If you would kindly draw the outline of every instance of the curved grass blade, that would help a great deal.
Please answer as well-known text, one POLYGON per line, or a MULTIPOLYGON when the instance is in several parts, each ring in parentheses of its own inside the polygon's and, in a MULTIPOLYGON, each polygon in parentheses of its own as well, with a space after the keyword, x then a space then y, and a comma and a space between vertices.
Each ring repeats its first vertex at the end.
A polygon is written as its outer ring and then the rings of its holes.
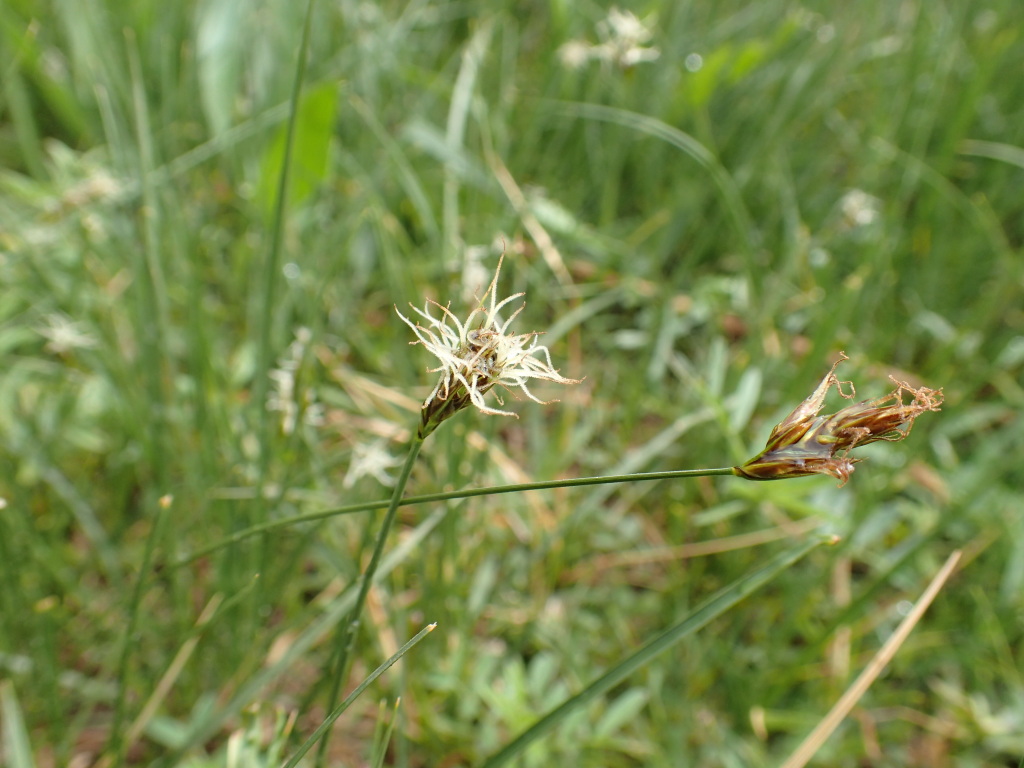
POLYGON ((365 689, 436 627, 436 622, 426 626, 404 645, 391 657, 375 669, 342 703, 337 706, 325 720, 288 761, 282 768, 293 768, 316 742, 325 734, 334 723, 365 689))
POLYGON ((746 265, 746 272, 759 289, 762 270, 754 262, 755 248, 753 238, 754 227, 751 216, 743 200, 738 184, 726 168, 711 151, 692 136, 658 119, 631 111, 598 104, 574 102, 563 102, 558 104, 566 113, 585 119, 614 123, 653 137, 674 147, 691 158, 706 171, 717 188, 732 222, 746 265))
POLYGON ((819 545, 832 540, 831 537, 817 536, 778 555, 760 568, 725 587, 679 622, 651 640, 635 653, 627 658, 579 692, 548 713, 483 763, 479 768, 496 768, 521 753, 533 742, 552 731, 576 710, 597 698, 680 641, 703 627, 767 583, 819 545))

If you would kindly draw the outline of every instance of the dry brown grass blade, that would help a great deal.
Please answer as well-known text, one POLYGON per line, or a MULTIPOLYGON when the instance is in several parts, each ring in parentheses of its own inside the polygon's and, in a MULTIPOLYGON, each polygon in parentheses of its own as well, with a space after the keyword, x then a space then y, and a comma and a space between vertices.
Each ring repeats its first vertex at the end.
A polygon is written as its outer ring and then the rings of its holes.
POLYGON ((803 768, 817 752, 893 658, 954 570, 961 557, 961 552, 957 550, 952 553, 909 613, 860 674, 827 714, 786 761, 782 764, 782 768, 803 768))

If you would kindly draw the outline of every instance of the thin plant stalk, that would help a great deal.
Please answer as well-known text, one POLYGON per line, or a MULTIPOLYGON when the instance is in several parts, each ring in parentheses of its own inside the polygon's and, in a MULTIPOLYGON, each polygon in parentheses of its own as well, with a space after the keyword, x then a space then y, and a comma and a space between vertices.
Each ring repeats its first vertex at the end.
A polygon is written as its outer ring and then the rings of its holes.
POLYGON ((287 762, 282 768, 294 768, 311 747, 322 737, 321 746, 327 742, 326 735, 333 724, 359 696, 379 677, 436 627, 436 623, 431 623, 425 627, 406 643, 392 656, 377 668, 340 704, 335 708, 325 720, 287 762))
MULTIPOLYGON (((399 507, 484 496, 572 487, 715 476, 735 475, 733 467, 678 470, 563 479, 466 489, 454 491, 403 497, 398 501, 399 507)), ((172 563, 171 567, 182 566, 246 539, 281 528, 302 523, 313 522, 340 515, 385 509, 389 507, 392 500, 379 500, 342 506, 265 522, 237 531, 220 541, 183 556, 172 563)))
MULTIPOLYGON (((356 597, 353 590, 346 590, 328 603, 305 628, 289 640, 286 648, 281 655, 245 679, 227 700, 215 706, 202 718, 193 720, 187 732, 181 736, 178 744, 153 763, 152 768, 171 768, 181 765, 187 754, 214 738, 233 719, 239 717, 243 710, 264 695, 265 691, 295 665, 297 661, 331 634, 350 613, 356 597)), ((444 510, 435 510, 418 524, 389 551, 382 560, 375 577, 378 581, 389 574, 409 557, 438 526, 447 514, 444 510)), ((228 608, 237 593, 222 605, 222 612, 228 608)))
POLYGON ((161 539, 166 517, 166 512, 170 505, 162 498, 157 504, 157 513, 145 542, 142 559, 137 576, 132 588, 124 632, 122 636, 117 671, 117 696, 115 701, 113 721, 107 751, 115 766, 124 765, 126 745, 124 727, 126 718, 128 675, 131 655, 136 646, 133 642, 133 637, 137 629, 142 599, 157 542, 161 539))
POLYGON ((951 554, 912 609, 859 675, 825 716, 786 761, 781 768, 803 768, 818 751, 894 657, 944 585, 960 560, 961 553, 958 549, 951 554))
MULTIPOLYGON (((379 531, 369 563, 361 577, 359 590, 344 627, 338 634, 337 655, 327 709, 333 710, 337 702, 341 688, 348 675, 351 663, 352 653, 358 632, 362 612, 376 572, 381 560, 388 535, 396 517, 398 509, 413 466, 423 444, 423 438, 414 435, 410 440, 409 450, 396 482, 389 504, 379 531)), ((318 750, 317 763, 322 764, 329 738, 325 736, 318 750)))
POLYGON ((216 593, 207 604, 194 624, 193 631, 178 651, 147 701, 127 731, 125 739, 126 746, 129 750, 158 713, 165 700, 179 679, 182 672, 199 644, 204 629, 214 617, 224 601, 224 596, 216 593))
MULTIPOLYGON (((160 256, 159 238, 156 229, 156 216, 160 209, 148 174, 155 164, 151 127, 143 85, 142 67, 134 34, 129 31, 127 35, 127 51, 138 148, 140 189, 143 203, 152 214, 144 217, 143 236, 144 247, 138 262, 138 319, 143 367, 146 372, 146 394, 157 420, 148 431, 152 436, 146 445, 158 488, 166 487, 166 429, 163 404, 166 400, 163 381, 173 378, 160 351, 166 347, 168 322, 166 304, 166 286, 160 256)), ((144 545, 143 558, 130 594, 124 631, 121 640, 116 669, 117 691, 110 734, 107 747, 107 755, 117 766, 124 763, 126 747, 124 733, 132 652, 135 647, 132 639, 137 628, 142 599, 154 553, 163 531, 166 505, 162 499, 157 502, 157 512, 144 545)))
POLYGON ((533 742, 552 731, 575 711, 596 699, 658 656, 733 607, 741 600, 757 590, 818 546, 831 540, 831 537, 816 536, 778 555, 760 568, 723 588, 682 620, 648 642, 638 650, 585 688, 550 711, 482 764, 480 768, 496 768, 524 752, 533 742))
POLYGON ((253 406, 259 414, 260 436, 260 480, 262 485, 269 464, 270 414, 266 406, 269 383, 269 372, 273 355, 271 338, 275 313, 277 291, 280 281, 280 265, 288 186, 301 94, 305 77, 308 45, 311 31, 311 21, 315 0, 308 0, 290 97, 288 119, 286 125, 284 151, 278 183, 271 229, 271 242, 262 274, 263 280, 259 296, 259 304, 255 370, 253 392, 253 406))
MULTIPOLYGON (((269 472, 271 453, 271 415, 267 405, 270 366, 273 358, 272 338, 278 289, 281 281, 280 266, 288 188, 301 95, 305 78, 308 51, 315 0, 308 0, 291 91, 282 162, 278 182, 271 231, 271 242, 262 274, 263 282, 259 295, 256 358, 253 386, 253 407, 257 409, 259 445, 256 486, 260 491, 253 513, 264 519, 268 500, 264 490, 269 472)), ((265 538, 260 549, 258 571, 262 573, 267 570, 270 554, 269 542, 265 538)), ((257 588, 256 606, 262 602, 262 583, 257 588)))
POLYGON ((384 763, 387 757, 389 745, 398 720, 401 698, 397 697, 394 703, 390 720, 384 723, 384 719, 386 715, 384 701, 381 702, 378 719, 378 726, 375 731, 374 743, 371 753, 371 768, 384 768, 384 763))

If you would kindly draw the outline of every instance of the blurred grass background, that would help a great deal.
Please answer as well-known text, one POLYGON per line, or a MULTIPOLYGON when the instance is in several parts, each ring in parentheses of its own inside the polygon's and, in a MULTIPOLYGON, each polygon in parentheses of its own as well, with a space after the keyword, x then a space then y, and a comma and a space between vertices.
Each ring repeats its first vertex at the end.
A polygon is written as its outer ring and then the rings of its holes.
POLYGON ((528 291, 519 331, 542 330, 563 375, 587 378, 551 406, 514 402, 519 420, 464 414, 431 436, 410 483, 410 493, 552 478, 735 464, 759 452, 772 426, 810 392, 842 349, 862 398, 888 392, 887 374, 946 390, 944 412, 924 417, 907 443, 875 446, 844 489, 826 477, 760 485, 725 478, 483 498, 404 510, 383 581, 370 595, 355 672, 359 680, 430 620, 440 626, 337 722, 330 765, 367 765, 384 755, 382 724, 393 723, 387 765, 473 766, 693 606, 814 527, 843 537, 586 709, 518 758, 521 766, 772 766, 789 754, 881 644, 952 548, 965 549, 965 562, 891 666, 820 755, 821 764, 841 766, 1018 766, 1024 753, 1024 564, 1021 402, 1024 359, 1024 7, 1016 0, 652 3, 491 2, 317 2, 278 265, 272 258, 274 207, 305 5, 282 0, 167 2, 7 0, 0 6, 0 498, 0 707, 8 765, 62 766, 117 762, 110 738, 119 721, 128 765, 272 765, 325 718, 330 629, 340 620, 377 525, 370 514, 287 527, 180 566, 187 554, 251 524, 384 496, 432 376, 392 307, 431 298, 461 309, 484 289, 502 248, 507 251, 501 294, 528 291), (144 572, 129 657, 120 653, 144 572))

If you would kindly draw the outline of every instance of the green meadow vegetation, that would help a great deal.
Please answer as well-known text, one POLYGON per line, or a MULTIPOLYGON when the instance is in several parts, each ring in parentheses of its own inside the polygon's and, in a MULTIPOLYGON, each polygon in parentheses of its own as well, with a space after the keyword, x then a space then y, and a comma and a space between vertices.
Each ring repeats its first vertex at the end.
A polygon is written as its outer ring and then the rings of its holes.
MULTIPOLYGON (((970 767, 1024 765, 1024 7, 1019 0, 810 2, 475 2, 3 0, 0 12, 0 758, 10 768, 338 766, 797 767, 809 749, 817 766, 970 767), (432 299, 463 319, 484 295, 504 252, 497 298, 526 293, 512 332, 537 332, 568 386, 538 380, 530 389, 545 405, 495 387, 486 402, 516 416, 489 415, 472 406, 442 423, 407 464, 423 401, 438 381, 435 361, 400 316, 432 299), (822 476, 755 482, 736 476, 618 478, 622 475, 737 466, 761 452, 773 428, 810 395, 841 354, 858 401, 885 396, 895 379, 944 392, 941 412, 923 414, 907 441, 864 446, 848 483, 822 476), (825 739, 808 738, 874 659, 880 667, 825 739), (386 537, 383 508, 408 469, 405 496, 431 497, 393 508, 386 537), (534 483, 548 488, 469 496, 462 491, 534 483), (567 487, 572 478, 608 476, 617 481, 567 487), (936 575, 960 553, 948 581, 936 575)), ((826 413, 849 404, 831 391, 826 413)))

